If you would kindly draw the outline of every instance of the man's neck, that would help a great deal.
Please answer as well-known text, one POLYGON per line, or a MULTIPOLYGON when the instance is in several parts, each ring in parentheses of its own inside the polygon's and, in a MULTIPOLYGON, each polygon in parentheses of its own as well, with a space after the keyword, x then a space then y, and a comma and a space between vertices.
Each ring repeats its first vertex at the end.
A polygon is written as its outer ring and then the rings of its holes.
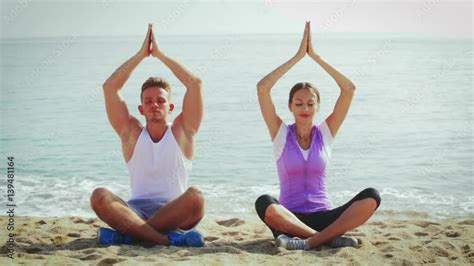
POLYGON ((156 143, 160 141, 163 137, 168 127, 168 125, 165 120, 162 120, 164 121, 147 123, 146 128, 153 142, 156 143))

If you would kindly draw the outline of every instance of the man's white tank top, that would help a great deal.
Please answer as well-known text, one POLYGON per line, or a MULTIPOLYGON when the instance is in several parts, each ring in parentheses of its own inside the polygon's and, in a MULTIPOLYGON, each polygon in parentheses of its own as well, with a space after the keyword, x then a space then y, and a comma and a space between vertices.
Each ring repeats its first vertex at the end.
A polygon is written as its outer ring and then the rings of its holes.
POLYGON ((127 163, 128 168, 131 181, 132 199, 154 198, 158 197, 169 201, 178 197, 184 192, 187 186, 187 181, 192 168, 192 162, 185 157, 178 144, 171 130, 171 125, 168 125, 166 132, 160 141, 156 143, 153 142, 145 125, 136 143, 132 157, 127 163))

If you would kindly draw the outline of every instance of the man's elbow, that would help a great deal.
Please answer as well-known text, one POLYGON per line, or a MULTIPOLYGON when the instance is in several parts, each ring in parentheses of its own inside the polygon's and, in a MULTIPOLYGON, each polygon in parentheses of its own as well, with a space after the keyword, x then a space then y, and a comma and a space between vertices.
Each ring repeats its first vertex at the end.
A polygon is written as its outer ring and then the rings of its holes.
POLYGON ((103 83, 102 87, 104 91, 108 92, 112 92, 116 91, 115 92, 119 91, 121 87, 116 85, 109 81, 107 81, 103 83))
POLYGON ((192 87, 194 89, 201 89, 202 87, 202 80, 200 78, 196 77, 194 78, 190 81, 190 87, 192 87))
POLYGON ((111 90, 112 86, 113 87, 111 83, 109 81, 105 81, 102 86, 102 87, 104 91, 108 91, 111 90))

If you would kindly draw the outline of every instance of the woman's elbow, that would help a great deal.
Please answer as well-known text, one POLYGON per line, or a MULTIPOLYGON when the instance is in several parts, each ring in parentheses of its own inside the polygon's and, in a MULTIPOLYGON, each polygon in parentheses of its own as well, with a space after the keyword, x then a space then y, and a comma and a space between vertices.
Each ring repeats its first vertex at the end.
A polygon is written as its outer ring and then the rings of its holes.
POLYGON ((347 92, 354 93, 356 89, 356 86, 351 82, 347 84, 344 85, 346 86, 341 86, 341 90, 347 92))
POLYGON ((269 92, 269 88, 266 86, 261 82, 259 82, 256 87, 257 88, 257 92, 260 96, 260 94, 264 94, 269 92))

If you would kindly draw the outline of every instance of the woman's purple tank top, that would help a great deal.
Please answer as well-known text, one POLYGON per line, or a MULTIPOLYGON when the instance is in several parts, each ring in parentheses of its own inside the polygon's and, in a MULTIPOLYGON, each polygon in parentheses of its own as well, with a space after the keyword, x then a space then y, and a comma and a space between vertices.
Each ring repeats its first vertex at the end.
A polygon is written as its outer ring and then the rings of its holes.
POLYGON ((295 124, 288 126, 285 146, 282 154, 276 163, 280 181, 280 203, 290 211, 298 213, 309 213, 319 211, 330 210, 330 205, 327 197, 326 188, 326 179, 328 158, 324 150, 324 144, 321 131, 317 126, 312 126, 311 139, 311 144, 309 154, 307 160, 305 160, 298 144, 297 140, 295 124))

